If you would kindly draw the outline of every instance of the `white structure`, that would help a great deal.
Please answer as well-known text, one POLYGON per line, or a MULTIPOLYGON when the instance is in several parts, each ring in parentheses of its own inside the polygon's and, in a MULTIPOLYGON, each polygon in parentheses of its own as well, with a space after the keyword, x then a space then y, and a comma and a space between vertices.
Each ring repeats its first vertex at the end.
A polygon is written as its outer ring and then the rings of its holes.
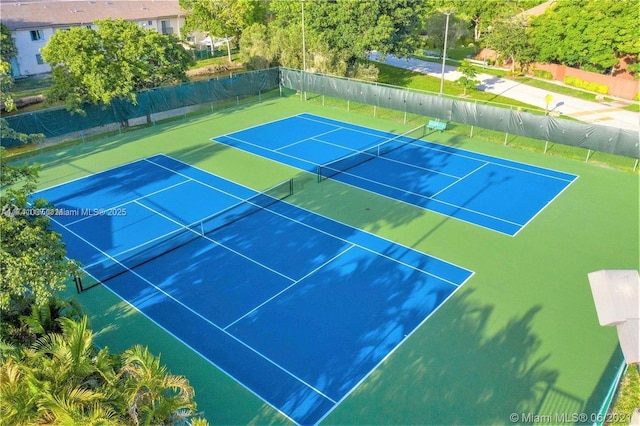
POLYGON ((180 27, 184 25, 185 12, 181 10, 177 0, 154 0, 146 1, 124 0, 86 0, 82 1, 68 0, 0 0, 0 21, 9 28, 17 49, 17 56, 12 62, 13 77, 33 75, 51 71, 50 65, 43 62, 40 51, 55 32, 79 26, 94 27, 93 22, 102 19, 123 19, 137 23, 143 28, 157 31, 163 34, 173 34, 180 38, 180 27))
POLYGON ((640 367, 640 273, 636 270, 601 270, 587 274, 590 284, 599 322, 603 326, 615 326, 617 330, 620 344, 625 360, 627 364, 636 364, 640 367))

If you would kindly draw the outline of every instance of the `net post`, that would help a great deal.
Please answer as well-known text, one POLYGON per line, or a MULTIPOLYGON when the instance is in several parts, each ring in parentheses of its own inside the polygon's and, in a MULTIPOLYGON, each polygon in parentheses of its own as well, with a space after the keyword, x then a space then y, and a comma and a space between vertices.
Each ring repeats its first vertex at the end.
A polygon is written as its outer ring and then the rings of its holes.
POLYGON ((638 164, 640 161, 640 160, 636 159, 634 164, 633 171, 635 172, 637 170, 638 164))
POLYGON ((84 290, 83 287, 81 278, 77 273, 73 273, 73 280, 76 288, 77 294, 79 294, 84 290))

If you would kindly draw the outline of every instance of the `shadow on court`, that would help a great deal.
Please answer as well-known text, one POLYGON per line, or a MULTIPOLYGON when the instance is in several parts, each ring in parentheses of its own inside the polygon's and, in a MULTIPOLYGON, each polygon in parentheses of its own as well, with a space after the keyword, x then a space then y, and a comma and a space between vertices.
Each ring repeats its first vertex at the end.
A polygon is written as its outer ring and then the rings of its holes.
POLYGON ((408 424, 508 424, 510 413, 536 413, 545 406, 544 398, 552 396, 554 409, 574 411, 583 407, 585 402, 555 387, 560 372, 544 366, 551 355, 538 353, 542 341, 532 331, 532 322, 542 307, 536 305, 523 314, 512 318, 497 332, 490 331, 494 306, 477 304, 473 299, 473 290, 463 289, 444 305, 440 312, 406 342, 347 399, 327 420, 332 424, 349 424, 364 420, 368 423, 402 422, 408 424))
MULTIPOLYGON (((369 232, 376 233, 386 226, 393 228, 404 225, 424 215, 424 210, 408 204, 387 198, 371 192, 343 184, 333 179, 326 179, 316 185, 316 176, 309 173, 300 173, 293 178, 297 188, 291 201, 300 206, 329 216, 333 218, 369 232)), ((447 166, 448 156, 432 156, 425 155, 420 159, 423 168, 442 168, 447 166)), ((404 176, 398 176, 400 187, 406 188, 412 192, 418 193, 422 192, 421 183, 415 180, 415 174, 409 173, 404 176)), ((446 140, 448 145, 442 145, 442 149, 446 151, 462 144, 462 137, 456 136, 446 140)), ((448 216, 438 215, 442 220, 438 227, 452 218, 448 216)))

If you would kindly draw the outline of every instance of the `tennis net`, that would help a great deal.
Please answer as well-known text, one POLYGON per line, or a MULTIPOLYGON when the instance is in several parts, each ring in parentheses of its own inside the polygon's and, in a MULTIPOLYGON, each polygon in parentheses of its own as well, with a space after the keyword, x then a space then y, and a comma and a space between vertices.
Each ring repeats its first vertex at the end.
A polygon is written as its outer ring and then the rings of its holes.
POLYGON ((372 147, 351 154, 323 165, 318 166, 317 171, 317 176, 318 182, 328 179, 373 159, 384 155, 390 152, 403 147, 411 143, 421 139, 426 135, 426 126, 422 125, 389 139, 372 147))
POLYGON ((212 215, 144 243, 111 256, 107 259, 87 266, 82 269, 98 281, 88 286, 80 285, 80 290, 84 291, 95 286, 113 279, 133 269, 143 265, 180 248, 201 237, 205 237, 223 228, 241 220, 253 214, 263 210, 293 194, 293 179, 281 183, 212 215))

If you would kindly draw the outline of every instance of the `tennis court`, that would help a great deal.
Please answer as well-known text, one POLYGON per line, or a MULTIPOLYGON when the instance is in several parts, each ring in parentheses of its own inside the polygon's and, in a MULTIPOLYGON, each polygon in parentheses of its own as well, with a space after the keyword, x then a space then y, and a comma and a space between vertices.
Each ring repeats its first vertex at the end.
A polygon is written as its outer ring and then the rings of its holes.
POLYGON ((511 236, 515 235, 576 179, 576 175, 507 160, 429 142, 427 129, 422 126, 400 135, 304 113, 217 137, 212 140, 262 156, 306 171, 317 173, 319 181, 329 178, 397 200, 401 201, 511 236))
MULTIPOLYGON (((290 204, 285 200, 293 189, 290 181, 260 193, 164 155, 156 155, 43 190, 34 196, 46 198, 63 213, 52 217, 53 228, 64 236, 69 257, 81 261, 87 273, 196 352, 298 424, 315 424, 324 418, 472 275, 471 271, 290 204)), ((93 284, 85 278, 85 289, 93 284)))

